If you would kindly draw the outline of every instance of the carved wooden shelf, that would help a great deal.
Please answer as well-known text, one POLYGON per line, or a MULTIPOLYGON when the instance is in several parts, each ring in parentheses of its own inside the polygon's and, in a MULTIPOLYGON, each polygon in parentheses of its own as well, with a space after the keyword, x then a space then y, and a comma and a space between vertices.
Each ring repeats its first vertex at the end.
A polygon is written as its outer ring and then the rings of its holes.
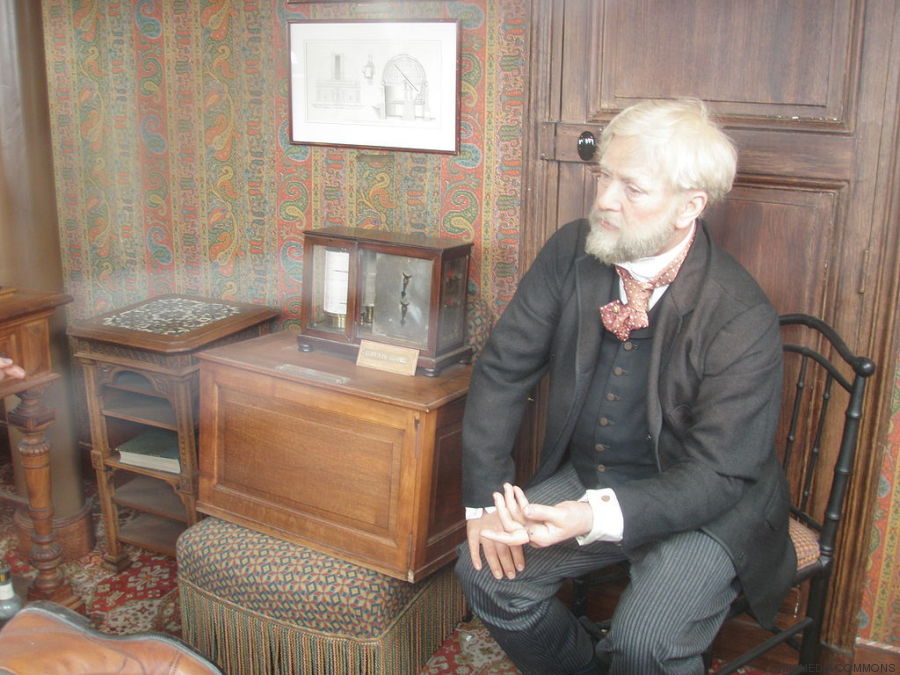
POLYGON ((276 311, 265 306, 175 295, 151 299, 71 325, 68 332, 75 340, 75 355, 84 367, 86 396, 91 426, 91 458, 98 477, 98 495, 107 535, 104 563, 119 571, 129 562, 119 543, 127 543, 174 556, 174 542, 180 532, 196 521, 198 397, 197 356, 200 350, 260 335, 276 311), (122 461, 117 446, 153 428, 173 431, 180 464, 178 473, 137 466, 122 461), (120 506, 139 512, 139 516, 120 525, 120 506))

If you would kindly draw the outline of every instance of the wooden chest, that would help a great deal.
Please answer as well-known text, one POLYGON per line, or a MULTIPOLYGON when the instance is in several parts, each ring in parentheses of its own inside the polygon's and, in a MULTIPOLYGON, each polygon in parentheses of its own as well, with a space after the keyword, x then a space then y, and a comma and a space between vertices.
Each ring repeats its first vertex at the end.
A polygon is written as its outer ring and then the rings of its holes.
POLYGON ((461 422, 471 367, 462 365, 449 366, 437 377, 409 377, 356 366, 351 358, 322 351, 300 352, 293 332, 286 331, 200 353, 200 475, 198 511, 297 542, 412 583, 454 558, 454 547, 465 538, 464 510, 461 499, 461 422))

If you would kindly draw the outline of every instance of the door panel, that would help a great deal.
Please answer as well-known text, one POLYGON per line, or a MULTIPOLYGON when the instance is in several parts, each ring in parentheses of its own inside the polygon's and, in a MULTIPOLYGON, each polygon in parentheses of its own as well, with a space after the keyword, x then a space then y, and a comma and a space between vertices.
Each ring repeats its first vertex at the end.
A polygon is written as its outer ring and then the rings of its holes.
MULTIPOLYGON (((726 200, 705 213, 715 239, 757 278, 780 312, 808 312, 832 324, 855 350, 890 365, 897 317, 897 238, 890 195, 896 190, 898 82, 900 78, 900 3, 888 0, 533 0, 534 19, 529 155, 537 160, 527 163, 522 269, 526 269, 544 241, 562 224, 586 214, 593 198, 592 160, 582 160, 577 153, 577 138, 587 130, 598 138, 605 124, 623 108, 643 98, 702 97, 738 146, 739 164, 736 185, 726 200)), ((875 435, 883 418, 891 377, 880 377, 870 388, 869 413, 865 421, 844 534, 868 530, 878 456, 875 435)), ((847 535, 841 545, 826 641, 852 650, 860 586, 864 572, 865 543, 847 535)), ((538 396, 536 415, 544 409, 538 396)))
POLYGON ((720 245, 737 256, 762 287, 781 313, 800 312, 822 316, 831 303, 826 302, 828 287, 829 256, 834 238, 835 208, 839 195, 832 191, 737 183, 725 202, 711 208, 706 217, 720 245))
MULTIPOLYGON (((722 206, 706 214, 717 240, 751 270, 772 270, 771 248, 786 247, 785 261, 800 259, 797 253, 813 247, 818 258, 783 267, 763 284, 779 311, 808 311, 835 322, 834 303, 824 302, 833 267, 827 264, 836 252, 819 242, 796 241, 795 236, 818 236, 834 229, 836 214, 844 212, 859 139, 851 131, 852 90, 859 68, 858 39, 863 11, 851 0, 771 0, 764 2, 705 0, 567 0, 554 9, 556 24, 550 39, 558 41, 562 60, 542 124, 540 157, 554 166, 548 172, 544 205, 545 239, 556 227, 587 212, 594 187, 577 152, 577 138, 586 130, 599 137, 605 123, 626 106, 643 99, 689 95, 705 99, 740 148, 739 186, 722 206), (781 233, 786 237, 773 236, 753 247, 753 237, 781 233), (552 96, 559 95, 556 112, 552 96)), ((859 314, 861 297, 847 292, 842 310, 859 314)), ((860 264, 865 246, 841 253, 855 253, 860 264)))
POLYGON ((675 97, 687 94, 716 103, 716 109, 723 114, 799 122, 817 119, 834 126, 842 124, 857 60, 852 37, 859 32, 859 17, 850 0, 772 0, 751 2, 711 0, 634 0, 630 2, 596 3, 593 34, 601 36, 600 99, 598 111, 623 108, 638 99, 675 97))

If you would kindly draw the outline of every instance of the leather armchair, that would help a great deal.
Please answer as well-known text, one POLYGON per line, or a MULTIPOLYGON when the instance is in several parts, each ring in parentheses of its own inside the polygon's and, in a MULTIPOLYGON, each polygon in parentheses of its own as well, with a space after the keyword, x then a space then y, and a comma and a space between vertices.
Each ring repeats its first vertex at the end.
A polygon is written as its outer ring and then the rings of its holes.
POLYGON ((115 636, 103 634, 92 628, 86 618, 63 606, 47 601, 34 601, 21 610, 0 631, 0 675, 90 675, 113 674, 221 675, 221 671, 185 643, 173 637, 160 634, 143 634, 127 636, 115 636))

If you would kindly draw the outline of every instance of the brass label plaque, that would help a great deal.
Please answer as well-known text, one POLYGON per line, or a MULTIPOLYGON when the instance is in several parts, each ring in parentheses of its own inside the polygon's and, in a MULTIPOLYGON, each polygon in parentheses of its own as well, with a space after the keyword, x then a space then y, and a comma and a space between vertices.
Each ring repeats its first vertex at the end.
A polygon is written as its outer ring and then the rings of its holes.
POLYGON ((415 374, 419 353, 417 349, 385 344, 367 340, 361 340, 356 365, 398 374, 411 376, 415 374))

